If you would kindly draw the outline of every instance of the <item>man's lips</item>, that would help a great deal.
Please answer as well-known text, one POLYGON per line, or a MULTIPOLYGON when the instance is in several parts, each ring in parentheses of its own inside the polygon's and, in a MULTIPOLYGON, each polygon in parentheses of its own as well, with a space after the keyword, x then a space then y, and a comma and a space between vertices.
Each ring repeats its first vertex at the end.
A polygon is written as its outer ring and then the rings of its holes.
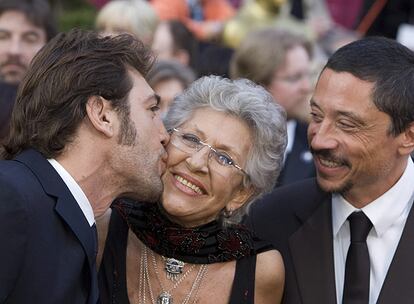
POLYGON ((323 165, 325 167, 332 168, 336 168, 343 167, 345 164, 343 162, 339 162, 334 160, 328 159, 326 159, 322 157, 317 156, 317 158, 321 165, 323 165))
POLYGON ((334 154, 331 150, 315 150, 311 148, 311 152, 314 158, 318 160, 323 166, 331 168, 336 168, 344 166, 349 167, 350 167, 350 163, 344 158, 334 154))
POLYGON ((12 68, 17 69, 15 68, 21 69, 25 69, 27 68, 25 64, 23 64, 20 60, 16 60, 10 59, 6 61, 2 63, 1 63, 0 67, 3 69, 4 68, 12 68))

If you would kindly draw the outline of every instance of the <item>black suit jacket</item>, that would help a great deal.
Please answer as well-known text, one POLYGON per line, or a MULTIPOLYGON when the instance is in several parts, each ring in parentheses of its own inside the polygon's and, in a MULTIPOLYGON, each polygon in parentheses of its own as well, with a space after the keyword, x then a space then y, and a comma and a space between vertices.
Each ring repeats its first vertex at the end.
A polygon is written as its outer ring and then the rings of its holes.
POLYGON ((0 160, 0 303, 71 303, 96 303, 98 298, 97 277, 94 267, 95 261, 94 234, 79 206, 63 181, 55 170, 41 154, 34 150, 26 150, 11 161, 0 160))
MULTIPOLYGON (((334 268, 331 205, 331 195, 322 191, 318 186, 315 179, 309 179, 284 187, 278 188, 270 195, 252 205, 247 222, 259 237, 271 241, 282 254, 286 270, 286 282, 283 303, 294 304, 336 304, 336 294, 334 268)), ((402 304, 414 303, 414 289, 412 285, 414 278, 414 215, 411 209, 400 241, 381 290, 377 304, 395 303, 402 304)))
POLYGON ((16 96, 17 90, 17 85, 13 85, 5 83, 0 81, 0 142, 8 135, 9 129, 9 125, 12 112, 16 96))
POLYGON ((295 129, 295 135, 292 150, 287 154, 284 166, 281 172, 277 182, 276 187, 289 184, 307 178, 314 177, 316 173, 314 164, 311 152, 309 150, 307 135, 307 124, 298 121, 295 129))

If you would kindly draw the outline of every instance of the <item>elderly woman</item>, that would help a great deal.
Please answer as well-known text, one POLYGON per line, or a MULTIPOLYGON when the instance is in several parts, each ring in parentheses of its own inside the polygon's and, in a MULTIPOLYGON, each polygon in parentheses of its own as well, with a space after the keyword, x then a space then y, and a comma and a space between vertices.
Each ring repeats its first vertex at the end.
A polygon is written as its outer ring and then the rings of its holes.
POLYGON ((198 79, 182 94, 175 99, 165 119, 165 124, 172 134, 167 149, 169 155, 166 172, 163 177, 164 190, 161 202, 157 204, 131 202, 121 199, 114 203, 111 215, 97 220, 102 244, 106 238, 100 271, 101 299, 103 303, 158 303, 162 304, 193 303, 223 303, 279 303, 282 296, 284 280, 284 268, 280 253, 254 237, 240 222, 249 205, 260 196, 272 189, 280 169, 286 142, 285 112, 263 88, 248 80, 237 80, 233 81, 215 76, 198 79), (109 221, 109 230, 105 230, 109 221))

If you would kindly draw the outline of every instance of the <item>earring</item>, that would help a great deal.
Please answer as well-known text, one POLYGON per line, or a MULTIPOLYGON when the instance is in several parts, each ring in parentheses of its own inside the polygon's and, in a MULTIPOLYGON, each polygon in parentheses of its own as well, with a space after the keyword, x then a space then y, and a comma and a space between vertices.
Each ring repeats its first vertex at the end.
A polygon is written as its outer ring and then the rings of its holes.
POLYGON ((230 218, 232 215, 233 211, 230 207, 229 209, 225 208, 224 207, 223 214, 224 212, 224 217, 226 218, 230 218))

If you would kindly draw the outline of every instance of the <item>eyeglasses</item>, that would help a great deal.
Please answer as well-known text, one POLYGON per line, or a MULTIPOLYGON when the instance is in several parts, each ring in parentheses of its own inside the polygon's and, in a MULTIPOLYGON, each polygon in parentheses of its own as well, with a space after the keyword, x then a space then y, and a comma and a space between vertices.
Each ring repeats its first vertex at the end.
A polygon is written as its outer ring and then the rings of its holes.
POLYGON ((248 178, 247 172, 242 169, 226 152, 218 150, 214 148, 210 145, 200 140, 196 135, 189 133, 183 133, 178 129, 174 128, 169 130, 171 136, 170 140, 171 144, 183 152, 187 153, 191 155, 201 150, 205 147, 209 147, 209 153, 208 158, 213 160, 209 165, 210 168, 221 175, 230 169, 235 168, 241 172, 248 178))

